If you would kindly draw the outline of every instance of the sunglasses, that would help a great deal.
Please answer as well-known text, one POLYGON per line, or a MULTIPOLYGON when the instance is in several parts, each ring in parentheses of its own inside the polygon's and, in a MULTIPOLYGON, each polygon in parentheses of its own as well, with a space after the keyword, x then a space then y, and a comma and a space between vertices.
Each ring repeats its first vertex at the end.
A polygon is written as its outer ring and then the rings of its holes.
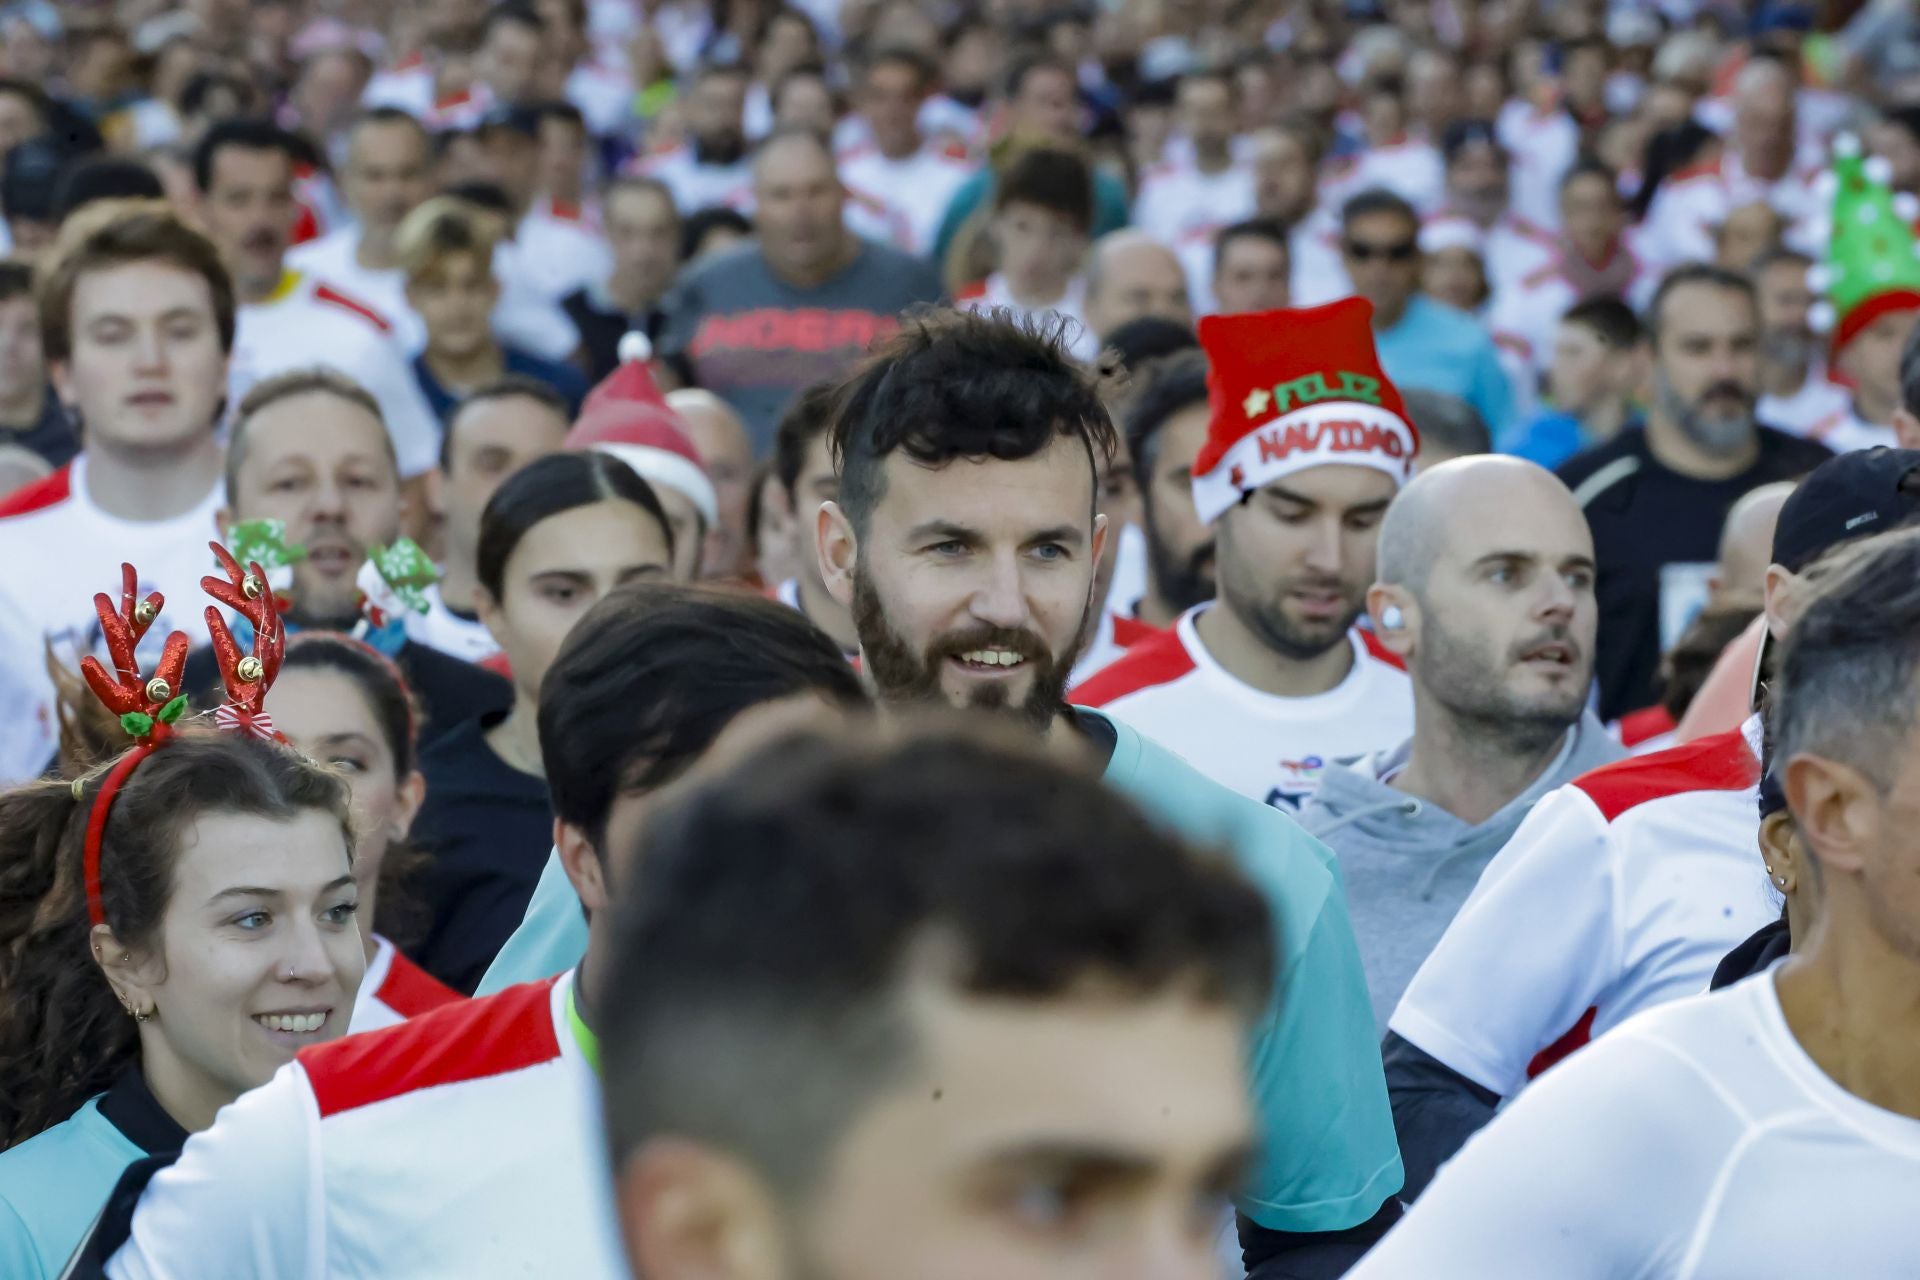
POLYGON ((1417 252, 1417 244, 1413 239, 1390 244, 1373 244, 1348 239, 1344 246, 1346 254, 1357 261, 1365 262, 1378 259, 1396 263, 1404 263, 1413 259, 1417 252))

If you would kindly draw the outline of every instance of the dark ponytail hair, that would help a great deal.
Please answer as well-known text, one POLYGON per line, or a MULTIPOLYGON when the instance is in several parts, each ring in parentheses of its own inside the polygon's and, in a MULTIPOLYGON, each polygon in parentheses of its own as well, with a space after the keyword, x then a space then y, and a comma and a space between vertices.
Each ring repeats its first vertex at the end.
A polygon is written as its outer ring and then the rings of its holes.
MULTIPOLYGON (((290 638, 282 669, 332 672, 350 681, 365 699, 392 757, 396 782, 403 782, 416 770, 418 711, 414 694, 396 665, 372 647, 340 633, 308 630, 290 638)), ((372 926, 375 932, 390 940, 411 943, 428 922, 407 889, 432 859, 405 840, 390 841, 381 859, 372 926)))
POLYGON ((536 525, 558 514, 610 500, 624 500, 641 508, 659 525, 671 559, 674 550, 672 532, 666 513, 652 487, 629 466, 610 454, 590 450, 552 453, 529 464, 500 484, 482 513, 476 553, 476 575, 482 588, 497 602, 503 598, 507 562, 522 539, 536 525))
MULTIPOLYGON (((139 1052, 135 1027, 91 953, 91 927, 83 880, 83 846, 88 817, 106 773, 102 768, 73 781, 40 781, 0 793, 0 1148, 10 1147, 58 1123, 123 1073, 139 1052)), ((153 945, 174 885, 174 865, 182 835, 201 814, 224 813, 286 821, 305 811, 320 810, 337 819, 350 857, 352 848, 347 786, 338 776, 279 744, 189 728, 152 754, 128 776, 112 805, 101 847, 101 897, 106 921, 122 944, 134 949, 153 945)))

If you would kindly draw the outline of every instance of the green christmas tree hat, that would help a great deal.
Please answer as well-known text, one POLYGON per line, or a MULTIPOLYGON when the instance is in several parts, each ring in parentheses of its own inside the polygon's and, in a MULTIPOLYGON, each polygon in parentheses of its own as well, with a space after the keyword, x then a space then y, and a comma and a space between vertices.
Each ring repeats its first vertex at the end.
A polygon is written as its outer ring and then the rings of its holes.
POLYGON ((1863 156, 1858 138, 1845 133, 1834 138, 1832 169, 1816 179, 1815 192, 1828 202, 1829 215, 1815 224, 1814 235, 1828 245, 1826 260, 1809 271, 1809 285, 1825 299, 1814 308, 1813 323, 1831 333, 1831 350, 1834 355, 1883 315, 1920 309, 1920 243, 1916 242, 1914 221, 1920 217, 1920 199, 1909 193, 1895 194, 1890 188, 1891 168, 1884 158, 1863 156))

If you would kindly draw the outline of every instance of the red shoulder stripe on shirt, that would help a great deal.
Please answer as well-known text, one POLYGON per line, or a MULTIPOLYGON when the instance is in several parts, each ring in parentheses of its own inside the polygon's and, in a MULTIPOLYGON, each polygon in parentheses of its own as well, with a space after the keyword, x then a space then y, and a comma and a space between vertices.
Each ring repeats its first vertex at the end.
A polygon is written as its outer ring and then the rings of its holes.
POLYGON ((1193 670, 1196 664, 1175 630, 1169 629, 1138 642, 1122 656, 1074 690, 1072 700, 1076 705, 1097 708, 1139 690, 1173 681, 1193 670))
POLYGON ((1668 179, 1668 183, 1678 183, 1709 176, 1719 177, 1720 168, 1718 156, 1684 168, 1672 174, 1668 179))
POLYGON ((1397 670, 1406 671, 1404 659, 1387 648, 1373 631, 1364 627, 1355 628, 1367 652, 1371 657, 1397 670))
POLYGON ((1609 822, 1643 803, 1686 792, 1739 790, 1754 784, 1759 778, 1759 764, 1739 728, 1661 751, 1603 766, 1574 780, 1573 785, 1585 792, 1609 822))
POLYGON ((387 975, 375 994, 377 999, 406 1018, 411 1018, 465 998, 415 964, 402 953, 395 949, 390 961, 387 975))
POLYGON ((71 462, 50 474, 20 487, 0 499, 0 519, 46 509, 66 500, 71 496, 71 462))
POLYGON ((959 289, 954 296, 956 302, 970 301, 984 297, 987 289, 987 282, 984 278, 966 285, 959 289))
POLYGON ((560 1052, 550 1009, 555 978, 513 987, 488 997, 458 1001, 390 1028, 364 1033, 300 1052, 298 1057, 309 1078, 322 1118, 437 1086, 456 1084, 525 1069, 553 1059, 560 1052))
POLYGON ((1632 747, 1678 729, 1677 724, 1670 712, 1663 706, 1656 704, 1627 714, 1620 719, 1618 726, 1620 739, 1623 746, 1632 747))
POLYGON ((372 323, 383 334, 392 334, 392 327, 386 318, 371 306, 339 291, 327 284, 321 284, 316 287, 314 295, 316 301, 336 306, 358 315, 372 323))
POLYGON ((1138 619, 1115 614, 1112 623, 1114 643, 1123 649, 1129 649, 1142 642, 1162 633, 1162 629, 1153 626, 1138 619))
POLYGON ((1575 1025, 1557 1040, 1538 1053, 1529 1063, 1526 1074, 1529 1079, 1535 1078, 1570 1055, 1589 1042, 1598 1009, 1590 1007, 1575 1025))

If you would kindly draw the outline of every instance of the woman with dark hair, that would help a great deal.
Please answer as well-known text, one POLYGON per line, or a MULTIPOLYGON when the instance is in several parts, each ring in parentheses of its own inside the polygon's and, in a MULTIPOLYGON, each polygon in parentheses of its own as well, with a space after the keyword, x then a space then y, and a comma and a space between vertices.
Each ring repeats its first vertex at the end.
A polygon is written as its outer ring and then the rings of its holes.
MULTIPOLYGON (((160 608, 155 595, 136 605, 129 567, 119 613, 98 597, 116 674, 87 659, 88 681, 136 741, 109 761, 70 780, 38 781, 0 794, 0 1215, 0 1274, 12 1279, 57 1274, 129 1165, 171 1157, 226 1104, 266 1081, 301 1049, 346 1034, 363 967, 347 788, 337 775, 274 740, 257 702, 279 659, 270 647, 242 657, 223 626, 215 630, 230 691, 249 690, 247 701, 219 708, 214 721, 229 732, 176 724, 186 637, 175 632, 152 679, 138 674, 134 648, 160 608)), ((256 618, 272 616, 254 577, 233 568, 234 586, 250 583, 256 618)))
POLYGON ((514 705, 455 728, 424 750, 420 760, 427 796, 413 827, 418 845, 431 859, 421 878, 420 894, 427 919, 425 932, 409 953, 426 971, 460 992, 469 994, 523 914, 552 842, 552 815, 537 731, 538 698, 544 674, 577 618, 616 586, 668 575, 674 548, 668 520, 655 492, 628 465, 603 452, 567 452, 540 458, 501 484, 482 514, 476 553, 477 610, 513 670, 514 705))
POLYGON ((461 998, 400 953, 388 935, 405 929, 404 885, 419 858, 407 841, 427 785, 416 765, 417 718, 412 695, 396 665, 376 650, 339 633, 304 632, 290 641, 283 669, 267 704, 277 726, 297 749, 343 774, 351 794, 357 843, 353 873, 358 886, 366 970, 349 1028, 355 1032, 388 1026, 461 998))

